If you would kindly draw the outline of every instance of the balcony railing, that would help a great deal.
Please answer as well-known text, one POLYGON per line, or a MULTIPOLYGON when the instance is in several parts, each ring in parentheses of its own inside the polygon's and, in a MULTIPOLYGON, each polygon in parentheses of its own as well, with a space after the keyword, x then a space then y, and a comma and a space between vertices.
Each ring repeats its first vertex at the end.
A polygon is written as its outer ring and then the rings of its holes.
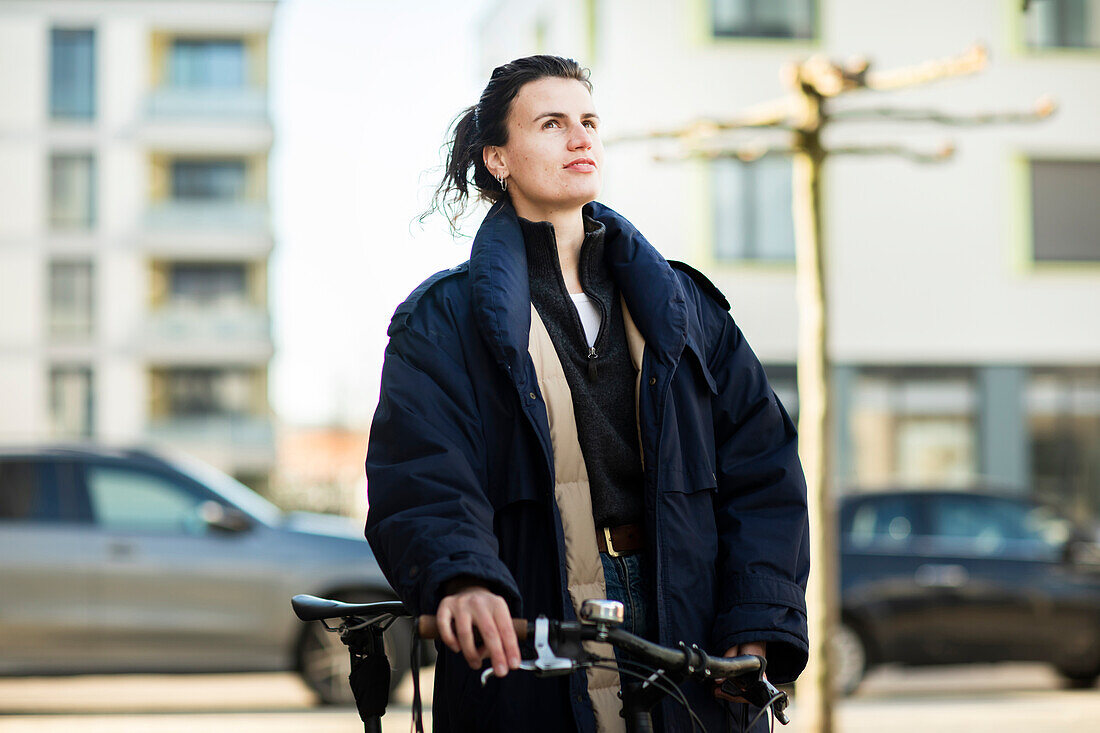
POLYGON ((152 90, 146 100, 147 117, 159 121, 205 119, 219 121, 265 121, 269 117, 266 90, 253 88, 221 89, 162 87, 152 90))
POLYGON ((148 435, 150 439, 172 445, 189 446, 199 445, 236 446, 267 449, 274 447, 274 432, 272 421, 265 417, 223 414, 175 416, 151 420, 148 426, 148 435))
POLYGON ((145 221, 147 228, 160 231, 177 230, 216 229, 246 231, 267 231, 270 226, 269 208, 266 203, 235 201, 194 201, 177 199, 154 204, 146 212, 145 221))
POLYGON ((251 341, 269 341, 271 337, 269 313, 263 308, 236 304, 228 305, 208 305, 171 303, 151 312, 147 318, 145 332, 149 339, 158 342, 226 342, 237 343, 251 341))

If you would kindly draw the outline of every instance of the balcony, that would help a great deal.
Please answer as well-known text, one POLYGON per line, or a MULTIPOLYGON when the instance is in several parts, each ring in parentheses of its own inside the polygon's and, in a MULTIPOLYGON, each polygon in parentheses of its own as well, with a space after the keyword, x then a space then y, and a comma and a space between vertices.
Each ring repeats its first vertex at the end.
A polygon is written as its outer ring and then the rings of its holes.
POLYGON ((207 257, 214 260, 267 258, 273 245, 269 206, 263 202, 241 201, 202 201, 170 200, 149 206, 144 216, 141 239, 141 248, 152 254, 170 257, 182 254, 192 257, 207 257))
POLYGON ((240 304, 218 306, 211 305, 171 303, 148 313, 140 339, 142 352, 159 363, 184 364, 222 363, 228 361, 252 363, 266 363, 273 353, 269 315, 265 308, 240 304))
POLYGON ((180 415, 150 420, 146 433, 150 441, 192 454, 208 462, 228 469, 233 472, 264 471, 270 468, 274 461, 275 449, 274 430, 271 418, 247 415, 223 414, 180 415))
POLYGON ((153 205, 147 210, 145 220, 146 228, 153 231, 174 230, 203 230, 254 231, 270 232, 269 213, 268 207, 265 203, 236 201, 199 201, 171 200, 166 202, 153 205))
POLYGON ((145 98, 143 120, 138 130, 139 139, 151 147, 188 152, 258 153, 269 150, 274 140, 273 127, 269 115, 267 90, 254 88, 195 88, 166 86, 154 89, 145 98))
POLYGON ((214 121, 229 121, 266 124, 268 120, 268 110, 266 90, 256 89, 162 87, 153 90, 146 99, 146 116, 148 120, 167 121, 193 120, 214 121))

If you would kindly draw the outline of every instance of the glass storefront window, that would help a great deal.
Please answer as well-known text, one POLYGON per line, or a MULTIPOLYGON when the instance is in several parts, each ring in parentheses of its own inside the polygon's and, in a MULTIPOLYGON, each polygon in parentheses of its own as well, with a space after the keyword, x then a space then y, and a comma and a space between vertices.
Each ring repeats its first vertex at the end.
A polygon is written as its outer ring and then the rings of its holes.
POLYGON ((849 420, 854 456, 855 484, 862 486, 962 486, 972 483, 978 472, 977 419, 977 390, 972 370, 963 368, 861 368, 854 385, 849 420))
POLYGON ((1064 367, 1060 368, 1032 368, 1028 383, 1026 405, 1030 444, 1033 488, 1037 498, 1054 503, 1078 521, 1093 521, 1100 513, 1100 367, 1064 367))

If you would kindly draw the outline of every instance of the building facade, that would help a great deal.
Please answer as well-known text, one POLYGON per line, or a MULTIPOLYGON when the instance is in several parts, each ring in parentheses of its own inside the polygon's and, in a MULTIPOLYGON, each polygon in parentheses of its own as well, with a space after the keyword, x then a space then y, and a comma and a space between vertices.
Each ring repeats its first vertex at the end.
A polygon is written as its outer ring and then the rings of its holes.
MULTIPOLYGON (((571 56, 591 69, 604 137, 674 127, 699 118, 726 118, 787 93, 779 78, 782 64, 820 53, 840 62, 856 54, 869 58, 873 69, 893 69, 960 54, 977 41, 987 45, 991 62, 983 73, 889 93, 861 92, 836 100, 833 110, 890 107, 957 114, 1028 110, 1043 93, 1058 100, 1058 113, 1042 123, 965 127, 906 123, 890 119, 832 124, 825 137, 826 146, 893 145, 930 153, 949 140, 958 150, 946 163, 922 164, 897 156, 835 156, 826 161, 823 188, 833 402, 836 425, 835 481, 840 490, 917 485, 995 486, 1056 501, 1081 519, 1100 517, 1100 193, 1100 142, 1095 135, 1100 96, 1100 3, 1096 0, 1037 0, 1029 5, 999 0, 914 3, 853 0, 519 0, 499 3, 487 12, 480 30, 482 81, 496 65, 533 52, 571 56)), ((677 144, 648 142, 607 146, 602 201, 629 217, 667 257, 684 260, 711 276, 733 304, 733 314, 766 368, 777 392, 792 412, 797 410, 795 362, 797 325, 790 158, 654 161, 654 153, 678 154, 677 144)), ((784 146, 784 132, 757 130, 730 135, 729 145, 784 146)))
POLYGON ((276 0, 105 0, 101 2, 1 0, 0 9, 0 318, 0 441, 13 442, 65 439, 168 445, 205 459, 263 490, 275 456, 267 386, 268 365, 273 352, 267 296, 267 267, 274 240, 268 216, 267 165, 274 134, 268 111, 267 46, 276 0))

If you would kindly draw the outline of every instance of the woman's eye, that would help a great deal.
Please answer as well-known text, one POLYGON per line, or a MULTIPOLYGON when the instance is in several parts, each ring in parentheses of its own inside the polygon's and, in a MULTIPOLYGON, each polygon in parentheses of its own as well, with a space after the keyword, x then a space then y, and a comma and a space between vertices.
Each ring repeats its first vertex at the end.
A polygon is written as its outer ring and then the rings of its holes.
POLYGON ((595 121, 589 120, 587 120, 586 122, 585 120, 585 124, 589 125, 592 129, 596 129, 597 125, 595 121))
POLYGON ((554 120, 549 120, 543 125, 544 129, 547 125, 556 124, 558 123, 554 120))

